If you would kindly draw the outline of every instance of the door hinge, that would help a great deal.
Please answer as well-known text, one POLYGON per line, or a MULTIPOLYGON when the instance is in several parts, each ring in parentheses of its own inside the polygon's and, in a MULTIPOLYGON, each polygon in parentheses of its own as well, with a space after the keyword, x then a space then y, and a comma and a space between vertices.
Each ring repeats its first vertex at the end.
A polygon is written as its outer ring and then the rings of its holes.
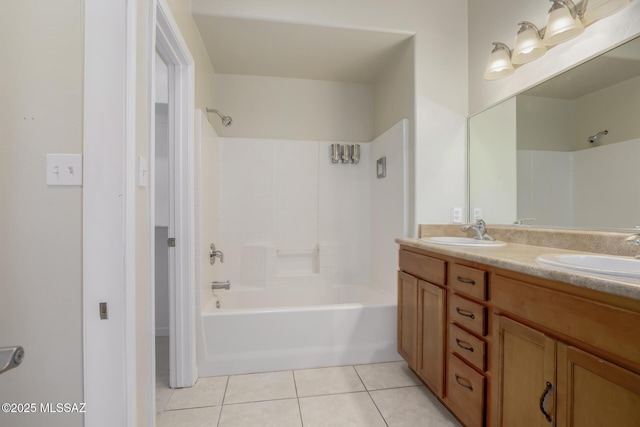
POLYGON ((168 238, 167 243, 169 248, 170 247, 175 247, 176 245, 176 239, 174 238, 168 238))
POLYGON ((103 320, 107 320, 108 318, 108 312, 107 303, 105 302, 100 302, 99 305, 99 309, 100 319, 103 320))

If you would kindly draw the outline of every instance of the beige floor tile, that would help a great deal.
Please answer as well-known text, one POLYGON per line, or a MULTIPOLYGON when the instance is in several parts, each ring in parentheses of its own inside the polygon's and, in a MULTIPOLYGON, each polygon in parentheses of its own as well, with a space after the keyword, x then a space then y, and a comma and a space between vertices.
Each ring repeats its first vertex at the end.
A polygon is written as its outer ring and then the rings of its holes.
POLYGON ((281 399, 293 398, 297 397, 295 387, 292 371, 283 371, 279 372, 274 372, 257 374, 237 375, 229 377, 229 381, 224 399, 224 404, 242 403, 281 399))
POLYGON ((246 427, 251 426, 274 427, 301 427, 302 425, 298 403, 297 399, 289 399, 235 404, 222 406, 219 427, 246 427))
POLYGON ((409 387, 380 390, 370 392, 372 398, 386 421, 390 427, 414 427, 418 425, 428 427, 462 427, 459 423, 426 387, 422 386, 411 386, 409 387))
POLYGON ((222 405, 225 388, 227 384, 228 377, 211 377, 199 378, 194 386, 190 388, 174 389, 165 409, 168 410, 203 407, 207 406, 222 405))
POLYGON ((168 385, 169 379, 169 375, 168 374, 164 375, 156 375, 156 413, 158 413, 165 409, 167 403, 172 395, 173 391, 168 385))
POLYGON ((366 390, 353 366, 346 366, 342 367, 335 367, 312 369, 298 370, 294 371, 294 376, 297 389, 298 397, 304 397, 364 391, 366 390))
POLYGON ((214 407, 210 407, 169 411, 162 412, 157 418, 157 427, 217 427, 221 408, 219 405, 214 407))
POLYGON ((412 371, 408 367, 405 361, 391 362, 374 364, 360 365, 356 365, 355 368, 363 382, 367 390, 374 390, 409 386, 414 385, 421 385, 422 383, 412 371))
POLYGON ((345 427, 386 427, 385 422, 370 397, 368 393, 364 392, 352 393, 300 398, 299 400, 303 423, 305 427, 316 427, 320 426, 345 427))

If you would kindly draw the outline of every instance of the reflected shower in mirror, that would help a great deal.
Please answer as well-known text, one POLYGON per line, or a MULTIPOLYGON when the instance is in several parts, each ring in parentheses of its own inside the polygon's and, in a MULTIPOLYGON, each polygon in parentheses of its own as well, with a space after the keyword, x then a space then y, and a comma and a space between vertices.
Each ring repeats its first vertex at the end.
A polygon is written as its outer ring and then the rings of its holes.
POLYGON ((482 208, 486 223, 509 224, 526 217, 526 223, 541 226, 599 229, 633 228, 640 223, 640 179, 638 175, 640 156, 640 38, 637 38, 476 115, 469 119, 469 209, 482 208))

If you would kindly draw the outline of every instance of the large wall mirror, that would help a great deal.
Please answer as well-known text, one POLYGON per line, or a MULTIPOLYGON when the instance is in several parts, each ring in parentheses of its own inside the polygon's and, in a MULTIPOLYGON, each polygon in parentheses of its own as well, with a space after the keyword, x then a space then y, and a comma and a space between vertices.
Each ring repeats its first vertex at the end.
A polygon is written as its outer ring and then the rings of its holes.
POLYGON ((480 214, 488 224, 512 224, 521 218, 523 223, 538 226, 589 229, 609 229, 632 228, 640 224, 640 38, 636 38, 597 57, 470 118, 469 126, 469 218, 480 214))

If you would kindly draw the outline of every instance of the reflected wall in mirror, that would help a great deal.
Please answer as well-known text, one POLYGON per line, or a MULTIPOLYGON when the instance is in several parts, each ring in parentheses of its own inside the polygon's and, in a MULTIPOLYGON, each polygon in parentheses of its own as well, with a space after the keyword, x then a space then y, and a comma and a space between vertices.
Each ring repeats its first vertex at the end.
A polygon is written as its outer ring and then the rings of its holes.
POLYGON ((511 224, 518 219, 535 218, 524 223, 540 226, 617 229, 634 227, 640 223, 640 37, 616 48, 474 116, 469 119, 469 210, 482 209, 485 221, 494 224, 511 224))

